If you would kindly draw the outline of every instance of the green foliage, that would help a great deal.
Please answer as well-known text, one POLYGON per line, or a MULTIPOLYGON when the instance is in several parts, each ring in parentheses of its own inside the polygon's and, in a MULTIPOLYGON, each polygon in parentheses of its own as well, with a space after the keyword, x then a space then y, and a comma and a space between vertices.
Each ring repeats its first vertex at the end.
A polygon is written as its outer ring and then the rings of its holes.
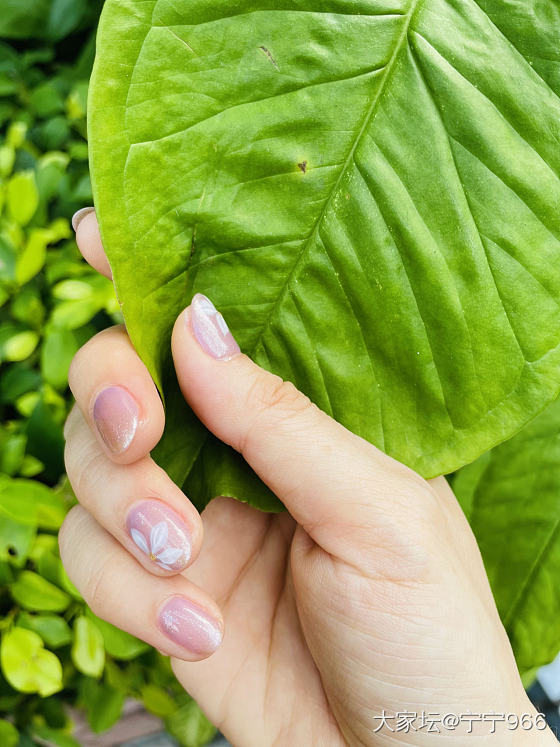
POLYGON ((530 672, 536 667, 550 662, 560 650, 560 589, 558 583, 560 571, 560 405, 559 399, 513 439, 499 446, 459 472, 452 484, 477 538, 499 611, 509 636, 521 672, 530 672))
MULTIPOLYGON (((380 0, 353 3, 362 13, 348 14, 348 0, 329 0, 325 12, 310 12, 297 0, 269 13, 241 0, 234 17, 226 1, 158 2, 132 0, 108 0, 93 100, 96 197, 133 340, 171 402, 160 460, 204 502, 212 494, 235 493, 271 510, 278 503, 231 452, 211 439, 179 404, 167 357, 170 324, 194 291, 207 291, 225 312, 238 339, 259 363, 291 379, 337 419, 427 475, 453 468, 505 439, 554 397, 558 384, 558 215, 550 208, 558 197, 558 123, 557 6, 550 0, 528 0, 511 13, 507 3, 491 0, 470 4, 394 0, 390 14, 380 0), (143 82, 129 89, 113 70, 143 46, 132 78, 150 70, 143 82), (129 153, 119 103, 127 98, 127 135, 136 141, 129 153), (169 458, 170 442, 184 438, 178 461, 169 458), (115 78, 108 102, 100 83, 115 78), (144 312, 135 295, 141 272, 144 312)), ((215 730, 175 681, 168 661, 144 643, 94 616, 60 565, 56 533, 75 498, 63 474, 63 426, 70 404, 66 373, 77 347, 102 328, 121 320, 112 285, 81 262, 68 221, 75 210, 92 202, 86 135, 86 102, 100 0, 0 0, 0 192, 0 745, 45 743, 76 747, 66 705, 82 708, 94 733, 118 721, 126 697, 138 698, 185 747, 205 745, 215 730)), ((555 404, 513 438, 458 472, 454 485, 481 547, 493 590, 523 673, 550 659, 560 647, 557 530, 560 513, 560 405, 555 404)))
MULTIPOLYGON (((63 426, 71 401, 67 386, 69 363, 80 345, 102 328, 122 320, 110 281, 97 275, 80 259, 69 220, 75 210, 92 203, 85 138, 88 79, 93 57, 93 31, 102 2, 79 0, 0 0, 0 37, 26 38, 25 44, 0 41, 0 662, 0 746, 47 744, 77 747, 64 705, 82 707, 94 732, 101 732, 119 720, 125 698, 136 698, 166 719, 182 711, 185 701, 166 661, 148 645, 102 621, 89 611, 61 565, 56 534, 75 498, 63 474, 63 426)), ((185 746, 200 744, 199 734, 212 735, 194 705, 182 731, 173 730, 185 746)))
POLYGON ((527 0, 509 17, 505 0, 457 3, 446 0, 330 0, 317 9, 299 0, 281 3, 216 0, 106 0, 91 88, 90 137, 94 191, 105 246, 110 258, 129 334, 168 399, 168 430, 157 452, 160 461, 200 504, 218 494, 232 495, 270 509, 276 504, 245 467, 240 456, 205 432, 188 414, 170 378, 169 337, 176 316, 196 291, 207 292, 224 314, 242 348, 259 364, 290 380, 344 425, 427 477, 453 471, 509 437, 557 396, 560 386, 560 240, 559 199, 560 79, 542 59, 542 49, 556 42, 560 15, 556 0, 527 0))

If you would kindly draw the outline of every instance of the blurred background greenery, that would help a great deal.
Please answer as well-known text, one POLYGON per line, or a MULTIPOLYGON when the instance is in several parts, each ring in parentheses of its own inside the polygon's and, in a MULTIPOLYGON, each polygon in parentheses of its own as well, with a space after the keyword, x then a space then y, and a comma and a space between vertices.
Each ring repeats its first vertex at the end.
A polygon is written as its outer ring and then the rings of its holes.
POLYGON ((38 744, 78 745, 68 707, 81 709, 94 732, 101 733, 119 720, 126 698, 140 699, 148 711, 162 718, 169 733, 185 746, 205 744, 215 731, 175 682, 167 660, 141 642, 93 616, 65 574, 58 555, 57 531, 75 499, 64 475, 62 429, 71 401, 66 382, 70 361, 80 345, 98 331, 121 320, 111 283, 93 272, 80 258, 69 222, 78 208, 92 204, 86 136, 86 106, 88 81, 94 55, 96 26, 103 0, 0 0, 0 636, 0 746, 8 747, 38 744))

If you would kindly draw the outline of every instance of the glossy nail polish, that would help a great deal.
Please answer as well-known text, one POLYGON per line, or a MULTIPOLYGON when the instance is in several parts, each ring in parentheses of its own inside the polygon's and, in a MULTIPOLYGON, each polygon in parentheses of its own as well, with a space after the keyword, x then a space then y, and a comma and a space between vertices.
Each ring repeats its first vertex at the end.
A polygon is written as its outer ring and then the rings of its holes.
POLYGON ((190 323, 194 336, 204 351, 216 359, 225 361, 229 360, 240 352, 240 348, 231 333, 222 315, 216 309, 210 300, 202 294, 196 294, 191 302, 190 313, 190 323))
POLYGON ((139 417, 138 407, 135 401, 125 388, 117 386, 112 386, 103 390, 98 394, 93 407, 93 418, 96 426, 104 442, 109 450, 115 454, 123 453, 130 445, 137 429, 139 417))
POLYGON ((127 529, 136 546, 146 554, 156 565, 165 570, 172 571, 180 571, 185 568, 191 555, 191 542, 189 529, 179 515, 163 502, 156 500, 146 500, 136 505, 129 511, 126 522, 127 529))
POLYGON ((161 609, 159 615, 158 624, 161 631, 178 645, 197 655, 210 655, 220 646, 223 636, 221 625, 199 606, 183 597, 176 596, 169 599, 161 609))
POLYGON ((81 221, 89 214, 95 211, 95 207, 86 207, 77 211, 73 216, 71 222, 72 222, 72 226, 75 232, 76 232, 81 221))

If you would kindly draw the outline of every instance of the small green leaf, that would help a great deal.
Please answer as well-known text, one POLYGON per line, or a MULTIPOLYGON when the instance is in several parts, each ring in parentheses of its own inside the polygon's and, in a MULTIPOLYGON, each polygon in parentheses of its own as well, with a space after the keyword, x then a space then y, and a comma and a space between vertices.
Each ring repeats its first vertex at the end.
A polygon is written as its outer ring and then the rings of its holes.
POLYGON ((0 518, 0 560, 10 563, 16 567, 22 567, 25 563, 33 545, 36 533, 36 527, 32 525, 20 523, 4 517, 0 518))
POLYGON ((58 545, 58 542, 56 536, 49 534, 38 534, 33 545, 30 555, 31 560, 35 563, 39 562, 42 555, 48 553, 56 554, 58 545))
POLYGON ((97 617, 88 609, 86 609, 86 616, 93 621, 102 634, 106 651, 112 657, 119 660, 131 660, 149 649, 149 645, 128 633, 97 617))
POLYGON ((78 24, 83 16, 87 6, 87 0, 52 0, 45 31, 46 36, 50 39, 57 40, 62 38, 72 31, 78 24))
POLYGON ((165 719, 165 725, 168 732, 184 747, 201 747, 209 742, 216 733, 216 729, 204 715, 197 704, 190 698, 185 704, 180 707, 170 716, 165 719))
MULTIPOLYGON (((43 389, 43 396, 37 398, 27 424, 27 434, 28 438, 27 453, 32 455, 38 459, 45 465, 44 479, 54 483, 64 471, 64 442, 62 424, 66 408, 64 401, 51 403, 51 397, 46 385, 43 389)), ((61 500, 59 495, 57 500, 61 500)))
POLYGON ((39 340, 39 336, 35 331, 23 329, 11 323, 6 323, 0 330, 0 362, 5 361, 22 361, 29 357, 36 347, 39 340))
POLYGON ((16 280, 20 285, 24 285, 40 271, 44 265, 46 257, 46 252, 48 241, 48 233, 42 229, 34 229, 30 234, 23 251, 18 257, 16 263, 16 280))
POLYGON ((6 138, 6 143, 11 147, 15 149, 21 148, 24 144, 27 133, 28 127, 27 123, 22 121, 16 121, 9 126, 6 138))
POLYGON ((71 330, 57 327, 49 327, 46 332, 41 351, 41 370, 44 378, 54 387, 61 390, 66 388, 69 368, 72 360, 78 349, 79 345, 75 334, 71 330))
POLYGON ((161 718, 169 716, 177 710, 177 705, 175 701, 164 688, 151 684, 147 684, 142 688, 140 692, 145 708, 153 714, 161 718))
POLYGON ((43 578, 35 572, 24 570, 19 575, 16 580, 11 586, 11 592, 14 599, 26 609, 33 611, 60 612, 65 610, 68 606, 71 600, 70 596, 53 584, 43 578))
POLYGON ((36 371, 24 365, 13 365, 7 369, 0 379, 0 402, 4 404, 12 404, 22 395, 36 388, 40 385, 41 379, 40 374, 36 371))
POLYGON ((59 327, 73 330, 86 324, 104 307, 94 298, 88 298, 78 301, 66 301, 61 303, 56 306, 51 316, 51 320, 53 324, 59 327))
POLYGON ((94 622, 84 616, 79 616, 74 623, 74 640, 72 648, 72 659, 77 669, 88 676, 96 678, 100 677, 103 671, 105 660, 105 651, 103 638, 99 629, 94 622))
POLYGON ((51 695, 62 688, 62 667, 60 661, 52 652, 45 650, 40 636, 31 631, 20 628, 14 627, 2 637, 0 649, 0 658, 3 674, 10 685, 20 692, 29 693, 37 692, 43 697, 51 695))
MULTIPOLYGON (((6 586, 13 582, 14 574, 12 566, 6 562, 0 560, 0 586, 6 586)), ((1 626, 1 620, 0 622, 0 628, 1 626)))
POLYGON ((19 472, 22 477, 27 478, 31 478, 36 476, 41 473, 44 469, 44 464, 34 457, 30 455, 25 455, 19 472))
POLYGON ((62 617, 54 615, 32 615, 26 612, 21 612, 17 618, 17 625, 19 627, 31 630, 39 635, 47 646, 54 649, 69 644, 72 640, 72 632, 66 621, 62 617))
POLYGON ((68 117, 72 120, 78 120, 84 118, 86 114, 88 87, 87 83, 82 82, 73 88, 66 101, 66 108, 68 117))
POLYGON ((94 680, 89 680, 85 685, 84 692, 88 723, 95 733, 100 733, 108 729, 116 723, 120 717, 124 703, 125 693, 112 687, 94 680))
POLYGON ((0 481, 0 514, 25 524, 37 525, 47 529, 59 529, 65 517, 67 509, 63 498, 53 490, 36 481, 23 479, 13 479, 0 481))
POLYGON ((37 564, 37 568, 41 576, 45 578, 74 597, 75 599, 82 600, 81 596, 76 588, 69 578, 59 557, 55 552, 43 552, 39 558, 37 564))
POLYGON ((11 174, 14 165, 16 152, 14 148, 9 145, 4 145, 0 147, 0 177, 5 177, 11 174))
POLYGON ((0 279, 7 283, 11 283, 15 278, 16 255, 16 251, 12 241, 10 240, 8 236, 0 234, 0 279))
POLYGON ((33 733, 42 740, 46 741, 50 747, 52 745, 58 747, 81 747, 80 743, 75 739, 64 731, 58 729, 54 729, 44 725, 33 725, 33 733))
POLYGON ((36 176, 41 203, 45 203, 54 198, 57 194, 60 187, 63 182, 70 159, 66 153, 56 151, 47 154, 40 159, 36 176))
POLYGON ((14 298, 11 305, 11 313, 13 318, 29 326, 36 328, 40 326, 43 321, 45 314, 45 309, 42 303, 39 292, 34 288, 28 287, 20 290, 14 298))
POLYGON ((0 440, 0 471, 12 476, 16 474, 19 470, 23 461, 26 445, 26 437, 22 434, 14 434, 0 440))
POLYGON ((7 187, 7 202, 9 211, 14 221, 21 226, 27 225, 35 213, 39 204, 39 195, 33 171, 26 171, 18 173, 11 177, 7 187))
POLYGON ((19 741, 19 734, 16 728, 9 722, 5 720, 0 720, 0 744, 4 747, 16 747, 19 741))
POLYGON ((50 81, 46 81, 35 88, 31 93, 29 100, 30 107, 34 113, 42 118, 46 118, 64 111, 64 99, 56 86, 50 81))

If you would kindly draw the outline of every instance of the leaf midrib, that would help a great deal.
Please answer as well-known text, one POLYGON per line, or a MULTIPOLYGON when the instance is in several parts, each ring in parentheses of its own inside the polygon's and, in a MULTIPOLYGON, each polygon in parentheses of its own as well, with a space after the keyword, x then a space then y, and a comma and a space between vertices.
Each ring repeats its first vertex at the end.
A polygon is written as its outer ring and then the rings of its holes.
POLYGON ((396 61, 408 36, 408 31, 413 17, 423 0, 412 0, 408 13, 404 17, 403 28, 390 58, 386 65, 378 88, 359 131, 345 160, 342 165, 337 179, 326 199, 322 209, 317 218, 310 234, 303 244, 283 285, 266 319, 263 323, 255 341, 248 355, 253 357, 262 340, 264 333, 269 327, 274 316, 283 302, 288 292, 292 279, 296 274, 308 250, 312 245, 318 233, 323 220, 353 159, 356 150, 365 132, 373 118, 395 66, 396 61))

